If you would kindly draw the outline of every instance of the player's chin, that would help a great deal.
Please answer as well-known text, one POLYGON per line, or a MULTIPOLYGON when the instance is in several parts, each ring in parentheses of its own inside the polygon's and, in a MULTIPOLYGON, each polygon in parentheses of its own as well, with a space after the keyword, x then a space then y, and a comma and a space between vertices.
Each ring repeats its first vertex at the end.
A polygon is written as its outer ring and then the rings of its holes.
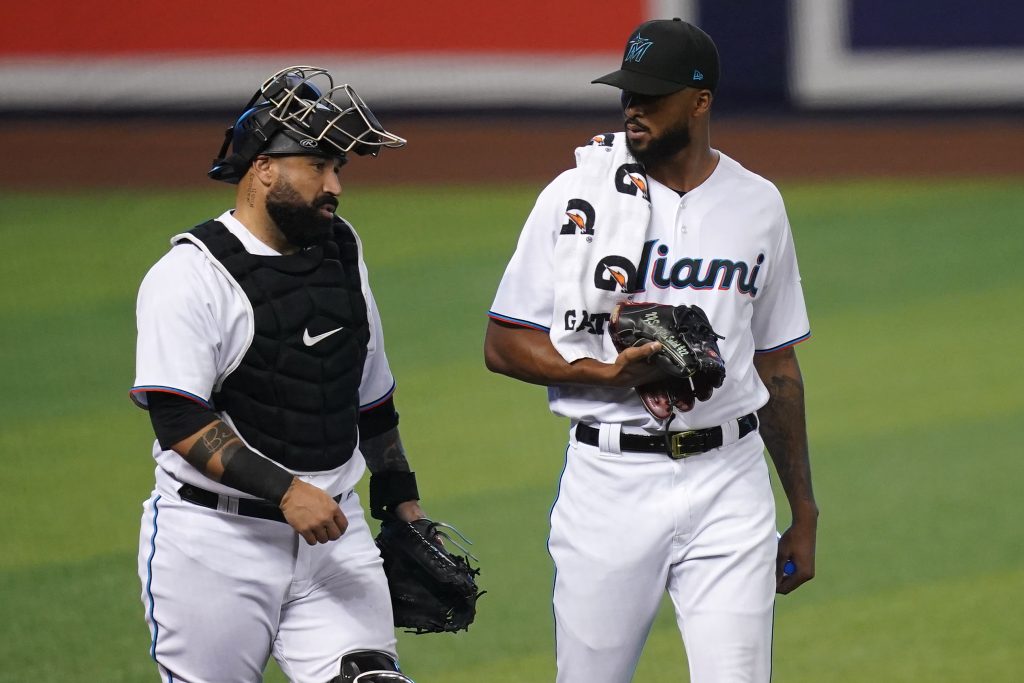
POLYGON ((645 133, 635 134, 627 131, 626 138, 626 144, 627 148, 631 153, 642 152, 648 147, 649 135, 645 133))

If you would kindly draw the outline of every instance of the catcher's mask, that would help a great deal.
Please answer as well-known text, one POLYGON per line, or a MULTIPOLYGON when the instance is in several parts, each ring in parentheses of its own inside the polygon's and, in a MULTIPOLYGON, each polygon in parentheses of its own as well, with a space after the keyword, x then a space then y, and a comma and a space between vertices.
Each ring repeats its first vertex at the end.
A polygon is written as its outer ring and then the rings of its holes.
POLYGON ((375 650, 360 650, 349 653, 342 658, 340 675, 332 679, 329 683, 414 683, 411 679, 401 673, 396 660, 386 652, 375 650))
POLYGON ((335 86, 331 74, 323 68, 308 66, 293 66, 281 70, 269 77, 254 94, 235 123, 226 132, 224 142, 208 174, 213 179, 237 185, 257 155, 316 155, 346 159, 348 153, 376 156, 382 147, 399 148, 407 141, 385 130, 359 95, 347 84, 335 86))

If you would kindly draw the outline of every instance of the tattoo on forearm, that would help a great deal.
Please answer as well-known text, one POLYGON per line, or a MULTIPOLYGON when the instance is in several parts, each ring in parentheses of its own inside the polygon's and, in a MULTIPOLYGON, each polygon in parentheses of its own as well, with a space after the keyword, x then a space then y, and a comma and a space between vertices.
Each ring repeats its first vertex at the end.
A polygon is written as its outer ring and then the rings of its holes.
POLYGON ((791 498, 813 501, 805 422, 803 383, 792 377, 786 376, 771 376, 766 382, 770 395, 768 403, 759 411, 761 434, 787 495, 791 498))
POLYGON ((392 429, 380 435, 365 440, 360 443, 360 447, 369 468, 372 473, 387 471, 398 471, 409 472, 410 468, 397 429, 392 429))
POLYGON ((185 458, 191 465, 200 471, 206 473, 210 462, 217 453, 223 451, 222 458, 234 453, 236 446, 241 446, 241 440, 222 422, 218 421, 212 425, 202 434, 189 451, 185 458))
POLYGON ((774 445, 779 450, 786 450, 794 435, 794 427, 803 423, 803 391, 798 382, 791 378, 782 376, 774 376, 767 382, 770 398, 768 402, 759 412, 762 418, 761 433, 770 451, 775 450, 774 445))

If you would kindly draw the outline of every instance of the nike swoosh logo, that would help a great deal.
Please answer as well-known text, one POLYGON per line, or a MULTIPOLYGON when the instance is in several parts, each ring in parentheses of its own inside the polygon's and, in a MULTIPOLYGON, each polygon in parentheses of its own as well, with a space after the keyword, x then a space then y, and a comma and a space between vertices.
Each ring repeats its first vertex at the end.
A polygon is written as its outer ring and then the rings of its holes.
POLYGON ((343 326, 312 337, 309 333, 308 328, 304 330, 303 338, 303 342, 308 348, 338 332, 345 328, 343 326))

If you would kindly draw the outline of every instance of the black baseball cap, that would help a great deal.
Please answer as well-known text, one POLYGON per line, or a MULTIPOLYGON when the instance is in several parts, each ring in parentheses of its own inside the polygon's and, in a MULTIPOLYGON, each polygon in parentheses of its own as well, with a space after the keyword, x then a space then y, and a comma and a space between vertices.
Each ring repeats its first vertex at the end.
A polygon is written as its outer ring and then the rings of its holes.
POLYGON ((718 51, 710 36, 699 28, 678 18, 670 20, 654 20, 643 23, 634 31, 626 45, 621 68, 591 82, 611 85, 627 91, 643 95, 659 96, 674 93, 686 87, 693 87, 715 91, 718 84, 720 69, 718 51))

